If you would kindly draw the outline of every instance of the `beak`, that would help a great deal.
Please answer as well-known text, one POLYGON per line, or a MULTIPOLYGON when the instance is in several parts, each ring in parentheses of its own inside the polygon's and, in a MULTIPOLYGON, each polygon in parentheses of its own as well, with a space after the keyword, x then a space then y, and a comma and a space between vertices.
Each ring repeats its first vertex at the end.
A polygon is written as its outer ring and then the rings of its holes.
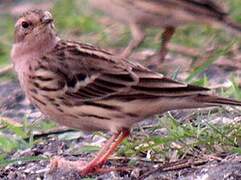
POLYGON ((54 21, 53 20, 51 13, 47 11, 44 12, 44 18, 43 16, 42 21, 44 24, 48 24, 54 21))

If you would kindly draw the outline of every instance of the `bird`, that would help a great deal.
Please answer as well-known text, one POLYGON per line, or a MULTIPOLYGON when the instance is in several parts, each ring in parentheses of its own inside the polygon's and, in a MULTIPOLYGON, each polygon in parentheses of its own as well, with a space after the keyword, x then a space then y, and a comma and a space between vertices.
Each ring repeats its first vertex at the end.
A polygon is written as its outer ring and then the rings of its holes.
POLYGON ((132 37, 127 47, 123 51, 120 56, 125 58, 129 56, 135 48, 139 47, 140 44, 144 41, 145 35, 145 27, 157 27, 165 29, 162 34, 161 47, 159 53, 159 62, 163 63, 167 54, 168 50, 168 44, 175 33, 176 29, 180 26, 192 23, 201 24, 205 24, 213 26, 219 28, 223 28, 228 30, 237 35, 241 35, 241 25, 235 22, 230 18, 226 8, 215 1, 211 0, 137 0, 133 1, 129 0, 89 0, 91 6, 103 12, 113 18, 129 26, 131 31, 132 37))
POLYGON ((159 73, 153 71, 143 66, 136 62, 132 62, 126 59, 120 59, 113 54, 105 50, 95 46, 78 42, 61 39, 57 34, 55 28, 52 15, 49 11, 41 10, 29 10, 19 17, 15 25, 14 42, 11 51, 11 60, 13 64, 21 86, 29 100, 46 116, 62 125, 85 131, 97 131, 112 132, 112 136, 105 144, 93 160, 88 163, 80 161, 69 161, 59 157, 53 158, 50 163, 50 169, 68 168, 77 170, 83 176, 99 171, 102 166, 121 143, 130 133, 130 129, 137 123, 156 114, 164 113, 170 110, 207 107, 221 105, 230 105, 241 106, 241 101, 220 97, 209 92, 208 88, 193 85, 184 83, 170 79, 159 73))

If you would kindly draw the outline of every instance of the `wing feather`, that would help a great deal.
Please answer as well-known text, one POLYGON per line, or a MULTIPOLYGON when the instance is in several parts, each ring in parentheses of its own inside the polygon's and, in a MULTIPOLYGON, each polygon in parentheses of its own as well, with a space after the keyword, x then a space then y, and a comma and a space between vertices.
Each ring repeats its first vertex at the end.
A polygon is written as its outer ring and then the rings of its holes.
MULTIPOLYGON (((153 72, 139 64, 132 63, 125 60, 121 60, 102 50, 100 51, 96 50, 96 55, 94 50, 90 52, 90 46, 85 46, 81 44, 72 42, 71 51, 67 51, 63 57, 58 59, 65 59, 64 66, 69 68, 56 67, 57 63, 47 67, 53 67, 59 71, 61 71, 56 79, 61 79, 61 82, 65 83, 65 88, 63 88, 64 94, 70 101, 79 102, 99 100, 110 97, 120 97, 123 99, 127 98, 137 99, 141 97, 173 96, 178 96, 195 94, 195 93, 207 91, 208 89, 196 86, 184 84, 165 77, 161 74, 153 72)), ((58 54, 64 55, 57 51, 63 51, 63 48, 55 48, 55 56, 51 53, 44 58, 50 64, 56 62, 51 59, 58 54)), ((66 46, 65 49, 70 48, 67 44, 60 42, 59 46, 66 46)))

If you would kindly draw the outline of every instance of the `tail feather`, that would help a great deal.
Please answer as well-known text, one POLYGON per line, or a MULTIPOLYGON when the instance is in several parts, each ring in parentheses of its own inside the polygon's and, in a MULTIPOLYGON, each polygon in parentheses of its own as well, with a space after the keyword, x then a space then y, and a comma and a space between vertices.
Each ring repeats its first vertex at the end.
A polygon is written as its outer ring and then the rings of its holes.
POLYGON ((195 99, 197 102, 201 102, 206 104, 215 105, 228 105, 237 106, 241 106, 241 101, 228 98, 218 97, 220 96, 211 95, 199 94, 199 95, 195 97, 195 99))

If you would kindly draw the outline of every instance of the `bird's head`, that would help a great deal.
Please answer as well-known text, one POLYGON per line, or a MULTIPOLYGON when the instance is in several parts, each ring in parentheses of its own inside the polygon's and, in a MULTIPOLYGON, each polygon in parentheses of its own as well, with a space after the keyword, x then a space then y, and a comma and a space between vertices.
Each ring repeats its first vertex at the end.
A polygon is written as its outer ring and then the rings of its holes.
POLYGON ((38 41, 42 39, 45 39, 45 36, 55 35, 54 28, 53 19, 51 13, 47 11, 39 10, 30 10, 32 11, 25 12, 17 21, 15 25, 15 43, 33 41, 38 41))
POLYGON ((44 53, 51 48, 56 44, 58 38, 57 38, 53 22, 53 18, 50 12, 41 10, 32 10, 24 13, 17 21, 15 25, 14 43, 12 51, 12 56, 21 54, 27 54, 25 53, 35 52, 44 53))

